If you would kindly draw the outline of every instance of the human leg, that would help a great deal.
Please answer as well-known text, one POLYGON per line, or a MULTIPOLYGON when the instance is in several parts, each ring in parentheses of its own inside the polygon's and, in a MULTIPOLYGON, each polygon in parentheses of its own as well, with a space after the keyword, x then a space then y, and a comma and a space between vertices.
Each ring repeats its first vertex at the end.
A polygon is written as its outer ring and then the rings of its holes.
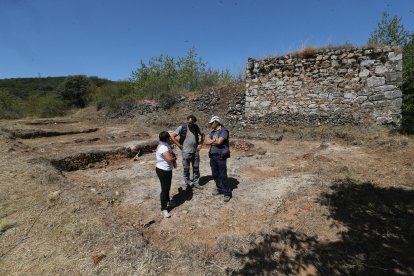
POLYGON ((228 184, 227 178, 228 180, 227 173, 227 160, 226 158, 222 159, 223 158, 219 158, 217 159, 218 175, 218 182, 221 187, 222 193, 223 191, 224 196, 230 196, 231 198, 232 193, 230 192, 232 192, 228 184))
POLYGON ((199 152, 195 152, 194 157, 192 158, 193 176, 193 185, 196 187, 200 188, 199 184, 200 174, 199 167, 200 161, 200 157, 199 152))
MULTIPOLYGON (((219 194, 223 193, 223 189, 220 177, 220 173, 219 160, 219 156, 211 156, 210 160, 210 164, 212 172, 212 176, 214 180, 216 185, 216 189, 219 194)), ((217 194, 216 192, 215 194, 217 194)))
POLYGON ((190 179, 190 169, 191 157, 187 155, 183 155, 182 159, 183 171, 184 182, 184 186, 187 187, 191 184, 190 179))
POLYGON ((158 177, 160 181, 161 187, 160 199, 161 205, 161 210, 167 210, 167 205, 170 199, 169 196, 169 192, 171 187, 172 171, 167 171, 157 168, 156 167, 156 172, 158 177))

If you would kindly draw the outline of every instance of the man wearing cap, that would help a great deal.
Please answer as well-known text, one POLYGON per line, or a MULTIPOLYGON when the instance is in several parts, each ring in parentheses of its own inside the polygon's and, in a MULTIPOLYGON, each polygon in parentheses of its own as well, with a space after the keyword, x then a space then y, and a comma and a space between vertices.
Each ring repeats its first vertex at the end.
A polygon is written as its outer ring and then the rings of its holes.
POLYGON ((216 184, 216 188, 213 193, 214 195, 224 194, 224 202, 228 202, 232 196, 232 192, 227 182, 227 158, 230 157, 229 138, 229 131, 223 126, 219 117, 214 115, 209 122, 212 130, 206 138, 205 143, 210 146, 209 154, 210 160, 210 164, 213 178, 216 184))
POLYGON ((182 151, 182 156, 183 172, 185 189, 191 188, 193 186, 199 189, 203 189, 199 184, 199 180, 200 176, 199 167, 200 159, 199 152, 202 146, 204 139, 204 135, 196 123, 197 119, 194 115, 188 115, 187 118, 187 123, 179 126, 172 135, 171 137, 173 141, 182 151), (193 168, 193 179, 191 184, 190 175, 190 163, 193 168))

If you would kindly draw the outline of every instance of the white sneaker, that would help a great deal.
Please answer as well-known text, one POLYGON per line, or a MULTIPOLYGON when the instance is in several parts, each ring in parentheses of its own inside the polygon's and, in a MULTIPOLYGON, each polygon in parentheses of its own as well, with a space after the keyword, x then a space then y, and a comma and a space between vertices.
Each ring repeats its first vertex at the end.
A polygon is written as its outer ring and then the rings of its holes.
POLYGON ((161 212, 164 218, 170 218, 171 216, 169 212, 167 211, 169 210, 162 210, 162 212, 161 212))

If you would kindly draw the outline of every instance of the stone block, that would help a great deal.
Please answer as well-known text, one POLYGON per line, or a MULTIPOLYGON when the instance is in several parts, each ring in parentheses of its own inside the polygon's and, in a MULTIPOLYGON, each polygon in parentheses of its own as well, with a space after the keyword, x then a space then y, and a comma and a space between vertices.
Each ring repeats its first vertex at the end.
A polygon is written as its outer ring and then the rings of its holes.
POLYGON ((367 79, 367 86, 369 87, 373 87, 383 85, 385 84, 385 78, 383 77, 371 77, 367 79))
POLYGON ((395 85, 381 85, 383 86, 373 87, 372 86, 371 91, 375 92, 379 92, 392 91, 398 89, 395 85))
POLYGON ((354 93, 345 93, 344 96, 345 99, 353 99, 357 98, 357 95, 354 93))
POLYGON ((370 110, 374 108, 374 104, 371 102, 366 102, 362 104, 361 107, 361 108, 370 110))
POLYGON ((369 100, 372 101, 377 101, 384 100, 386 99, 384 95, 385 94, 380 93, 382 94, 377 93, 379 94, 375 94, 369 97, 369 100))
POLYGON ((390 58, 388 59, 392 61, 397 61, 402 60, 402 53, 398 53, 400 54, 395 55, 390 58))
POLYGON ((362 103, 368 99, 368 97, 366 96, 358 96, 355 100, 356 102, 361 103, 362 103))
POLYGON ((359 77, 368 77, 370 73, 370 71, 368 69, 365 68, 361 69, 361 70, 359 74, 359 77))
POLYGON ((360 65, 366 67, 368 67, 374 64, 376 62, 373 60, 365 60, 361 61, 360 65))
POLYGON ((402 96, 402 92, 399 90, 394 90, 392 91, 386 91, 384 94, 385 98, 390 99, 401 98, 402 96))
POLYGON ((375 107, 385 107, 390 105, 390 102, 385 100, 383 101, 375 101, 374 104, 375 107))
POLYGON ((401 99, 403 98, 398 98, 392 101, 391 102, 391 106, 397 108, 397 109, 401 109, 403 100, 401 99))
POLYGON ((264 101, 259 104, 263 107, 267 107, 271 105, 271 101, 264 101))
POLYGON ((375 74, 381 75, 384 74, 384 73, 389 71, 386 67, 381 65, 382 66, 377 66, 375 69, 375 74))
POLYGON ((402 73, 400 72, 389 72, 385 73, 386 82, 389 83, 401 82, 402 80, 402 73))

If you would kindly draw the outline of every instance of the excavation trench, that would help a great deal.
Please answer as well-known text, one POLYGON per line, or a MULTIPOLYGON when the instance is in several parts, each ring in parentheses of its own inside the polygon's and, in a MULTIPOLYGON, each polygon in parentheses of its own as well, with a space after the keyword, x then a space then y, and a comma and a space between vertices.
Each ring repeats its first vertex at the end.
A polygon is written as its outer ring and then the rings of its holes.
POLYGON ((27 129, 17 129, 13 130, 4 128, 1 130, 4 131, 12 135, 17 138, 26 139, 30 139, 44 137, 49 137, 65 135, 88 133, 96 132, 100 128, 94 128, 82 130, 70 131, 49 131, 45 130, 27 129))
MULTIPOLYGON (((110 161, 133 158, 138 155, 139 156, 146 153, 151 153, 155 151, 158 144, 158 140, 146 140, 138 142, 130 142, 126 144, 115 146, 99 146, 99 149, 94 149, 66 155, 51 159, 51 162, 53 166, 61 171, 71 171, 82 170, 103 165, 103 166, 108 165, 110 161)), ((233 151, 250 152, 254 149, 254 145, 242 140, 233 140, 230 144, 233 151)), ((259 154, 264 154, 259 148, 259 154)), ((252 152, 256 153, 258 152, 254 151, 252 152)))
POLYGON ((56 168, 61 171, 73 171, 87 169, 95 166, 95 165, 100 163, 106 165, 112 160, 116 160, 132 158, 146 153, 151 153, 157 148, 158 140, 146 141, 142 141, 134 144, 130 143, 126 145, 120 146, 114 148, 113 146, 100 149, 98 150, 91 150, 84 152, 80 152, 59 157, 51 159, 51 164, 56 168))

